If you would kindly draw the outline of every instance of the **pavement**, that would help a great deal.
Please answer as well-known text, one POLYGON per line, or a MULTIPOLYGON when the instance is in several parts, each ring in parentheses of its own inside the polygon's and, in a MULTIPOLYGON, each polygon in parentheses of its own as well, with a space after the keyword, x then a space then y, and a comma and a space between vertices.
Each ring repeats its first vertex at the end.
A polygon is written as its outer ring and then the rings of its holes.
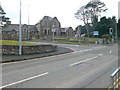
POLYGON ((37 54, 24 55, 18 56, 20 55, 3 55, 2 58, 3 62, 1 63, 10 62, 19 61, 23 60, 27 60, 31 59, 38 58, 46 57, 56 55, 67 53, 73 52, 74 51, 68 48, 61 47, 57 47, 57 51, 45 53, 37 54))

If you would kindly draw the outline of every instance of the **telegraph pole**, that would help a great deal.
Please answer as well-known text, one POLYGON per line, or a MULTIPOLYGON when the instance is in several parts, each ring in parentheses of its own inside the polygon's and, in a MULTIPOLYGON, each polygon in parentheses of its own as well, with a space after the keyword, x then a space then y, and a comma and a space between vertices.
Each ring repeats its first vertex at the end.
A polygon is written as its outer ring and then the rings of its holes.
POLYGON ((22 31, 21 18, 21 0, 20 1, 20 11, 19 24, 19 55, 22 55, 22 31))

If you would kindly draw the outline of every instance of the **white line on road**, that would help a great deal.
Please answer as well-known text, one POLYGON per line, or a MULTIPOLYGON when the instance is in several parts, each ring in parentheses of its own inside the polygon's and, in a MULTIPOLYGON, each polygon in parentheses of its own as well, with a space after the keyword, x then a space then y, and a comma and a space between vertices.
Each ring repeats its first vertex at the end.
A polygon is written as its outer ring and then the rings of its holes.
POLYGON ((81 61, 74 63, 69 65, 70 67, 75 65, 79 65, 78 64, 86 62, 94 59, 98 58, 98 56, 94 56, 96 57, 91 58, 81 61))
POLYGON ((30 80, 43 76, 48 74, 48 72, 41 74, 28 78, 18 81, 5 85, 0 87, 0 88, 4 88, 10 86, 24 82, 30 80))
POLYGON ((97 55, 102 56, 104 54, 99 54, 97 55))
POLYGON ((112 53, 112 51, 109 52, 112 53))

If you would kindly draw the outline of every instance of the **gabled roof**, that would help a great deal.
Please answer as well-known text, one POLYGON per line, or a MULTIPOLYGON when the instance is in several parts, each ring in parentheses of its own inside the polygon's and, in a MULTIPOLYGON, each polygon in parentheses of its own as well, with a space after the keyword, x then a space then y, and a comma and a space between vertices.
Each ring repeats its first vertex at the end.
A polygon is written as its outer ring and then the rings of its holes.
POLYGON ((34 26, 36 25, 30 25, 30 30, 33 31, 38 31, 36 27, 34 26))
POLYGON ((19 24, 10 24, 6 26, 3 28, 3 31, 10 31, 15 30, 15 31, 19 30, 19 24))
POLYGON ((70 28, 68 27, 63 27, 65 28, 61 28, 62 33, 63 32, 68 32, 66 31, 70 28))
POLYGON ((45 16, 35 24, 39 24, 45 19, 46 19, 51 22, 51 21, 54 19, 48 16, 45 16))
MULTIPOLYGON (((12 31, 13 30, 18 31, 19 29, 19 24, 10 24, 4 27, 6 28, 3 28, 3 31, 12 31)), ((35 25, 29 25, 31 31, 37 31, 37 27, 36 29, 35 25)), ((29 26, 25 24, 23 24, 22 27, 26 26, 27 27, 29 26)))
POLYGON ((73 27, 63 27, 65 28, 61 28, 62 33, 63 32, 66 32, 71 28, 73 27))

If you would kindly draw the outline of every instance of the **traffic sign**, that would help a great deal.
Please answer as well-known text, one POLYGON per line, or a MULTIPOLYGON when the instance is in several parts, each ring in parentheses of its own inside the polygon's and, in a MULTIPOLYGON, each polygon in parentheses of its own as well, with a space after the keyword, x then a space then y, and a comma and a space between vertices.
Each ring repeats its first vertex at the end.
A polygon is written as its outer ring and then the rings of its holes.
POLYGON ((99 35, 99 31, 95 31, 94 30, 93 35, 99 35))

